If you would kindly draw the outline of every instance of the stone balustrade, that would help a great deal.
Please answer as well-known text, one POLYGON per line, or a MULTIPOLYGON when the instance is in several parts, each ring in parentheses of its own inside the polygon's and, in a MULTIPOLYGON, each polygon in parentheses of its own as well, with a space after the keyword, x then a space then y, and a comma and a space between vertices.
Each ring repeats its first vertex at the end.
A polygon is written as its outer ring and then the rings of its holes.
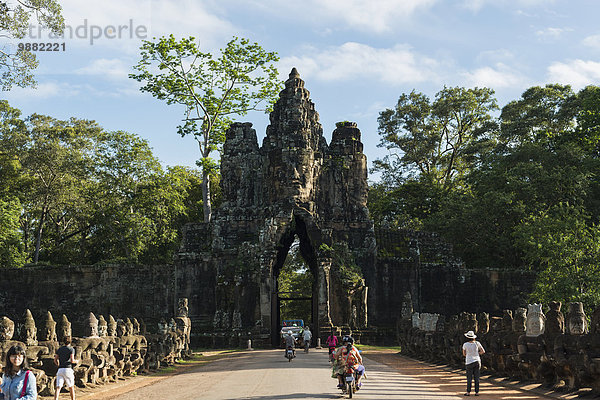
POLYGON ((490 316, 486 313, 477 314, 464 312, 445 319, 424 313, 408 315, 405 311, 397 326, 397 336, 403 354, 430 362, 443 363, 458 367, 463 367, 462 344, 467 341, 463 334, 470 330, 476 332, 477 340, 481 342, 486 351, 482 358, 482 373, 505 376, 527 382, 538 382, 558 390, 571 391, 583 388, 592 388, 594 392, 600 393, 600 307, 591 315, 591 327, 587 327, 587 319, 581 302, 570 303, 566 319, 560 310, 560 302, 552 302, 544 315, 541 304, 529 304, 527 309, 504 310, 501 316, 490 316), (434 319, 436 328, 432 329, 434 319))
MULTIPOLYGON (((110 314, 107 319, 101 315, 97 317, 91 312, 83 321, 79 321, 84 327, 84 335, 80 337, 73 337, 71 345, 76 349, 75 359, 79 361, 74 368, 75 384, 80 387, 110 383, 122 378, 173 364, 178 360, 191 357, 190 342, 191 323, 187 315, 187 299, 181 299, 177 317, 167 321, 161 321, 156 328, 154 333, 148 333, 144 324, 135 318, 115 318, 110 314)), ((40 319, 41 323, 37 325, 30 310, 26 310, 23 316, 10 318, 6 315, 0 319, 0 367, 3 367, 7 351, 16 344, 25 348, 29 365, 37 379, 38 393, 45 395, 54 395, 57 367, 54 363, 54 355, 65 337, 72 337, 71 323, 64 313, 57 323, 50 312, 40 319)))

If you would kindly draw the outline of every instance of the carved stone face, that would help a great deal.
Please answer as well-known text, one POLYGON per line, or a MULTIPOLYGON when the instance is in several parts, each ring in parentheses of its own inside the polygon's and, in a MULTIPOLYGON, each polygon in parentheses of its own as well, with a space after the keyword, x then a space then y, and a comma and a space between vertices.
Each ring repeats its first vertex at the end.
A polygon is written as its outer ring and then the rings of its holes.
POLYGON ((526 313, 526 309, 520 307, 515 311, 515 315, 514 315, 512 327, 514 332, 521 333, 526 331, 526 322, 527 318, 526 313))
POLYGON ((126 334, 128 335, 132 335, 134 331, 134 327, 133 324, 129 318, 127 318, 125 323, 126 327, 126 334))
POLYGON ((512 311, 510 310, 503 310, 502 325, 502 329, 506 331, 508 331, 512 330, 512 324, 513 320, 512 311))
POLYGON ((168 331, 168 325, 165 320, 161 320, 158 324, 158 330, 160 334, 165 335, 168 331))
POLYGON ((33 345, 37 345, 37 329, 31 312, 28 308, 25 313, 23 328, 22 334, 23 336, 22 338, 26 345, 30 346, 33 345))
POLYGON ((93 313, 90 313, 87 319, 86 318, 85 329, 85 336, 90 337, 97 337, 99 336, 98 327, 98 320, 93 313))
POLYGON ((569 333, 572 335, 581 335, 585 333, 586 322, 585 317, 583 314, 579 314, 575 315, 572 315, 569 319, 569 333))
POLYGON ((117 322, 117 331, 116 333, 118 337, 126 336, 127 334, 127 328, 125 323, 123 320, 119 319, 117 322))
POLYGON ((188 299, 186 298, 179 298, 178 301, 178 309, 177 316, 180 317, 188 317, 188 299))
POLYGON ((490 324, 489 314, 485 312, 483 312, 478 314, 478 331, 476 331, 480 334, 484 334, 488 333, 490 324))
POLYGON ((583 310, 583 304, 580 302, 570 303, 569 312, 569 318, 568 322, 569 332, 572 335, 581 335, 586 333, 587 329, 587 323, 585 314, 583 310))
POLYGON ((108 336, 109 336, 113 337, 117 335, 117 323, 112 315, 109 315, 108 328, 108 336))
POLYGON ((528 307, 526 336, 531 337, 536 337, 544 333, 545 327, 545 317, 542 311, 542 304, 529 304, 528 307))
POLYGON ((133 334, 138 335, 139 335, 141 331, 141 327, 140 324, 136 318, 133 318, 132 322, 133 324, 133 334))
POLYGON ((65 339, 64 338, 73 336, 72 335, 72 333, 71 324, 66 316, 66 315, 63 314, 60 321, 58 332, 58 336, 61 341, 65 339))
POLYGON ((12 339, 14 335, 14 333, 15 325, 13 321, 8 318, 4 316, 0 320, 0 341, 7 341, 12 339))
POLYGON ((101 314, 98 321, 98 335, 101 337, 106 337, 108 334, 108 324, 107 322, 101 314))
POLYGON ((41 341, 56 341, 56 323, 53 319, 52 314, 48 311, 43 327, 41 330, 41 341))

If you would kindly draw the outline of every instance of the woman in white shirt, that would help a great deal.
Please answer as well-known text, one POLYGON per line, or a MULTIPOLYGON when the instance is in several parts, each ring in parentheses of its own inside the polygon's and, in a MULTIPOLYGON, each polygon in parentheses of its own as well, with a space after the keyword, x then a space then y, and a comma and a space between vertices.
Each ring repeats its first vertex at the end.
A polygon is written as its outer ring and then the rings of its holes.
POLYGON ((465 361, 467 377, 467 390, 464 396, 470 396, 472 379, 474 378, 475 382, 475 396, 479 395, 480 372, 481 364, 481 360, 480 356, 485 353, 485 351, 480 342, 476 341, 476 336, 473 331, 469 331, 463 335, 470 341, 465 342, 462 347, 463 356, 465 356, 465 361))

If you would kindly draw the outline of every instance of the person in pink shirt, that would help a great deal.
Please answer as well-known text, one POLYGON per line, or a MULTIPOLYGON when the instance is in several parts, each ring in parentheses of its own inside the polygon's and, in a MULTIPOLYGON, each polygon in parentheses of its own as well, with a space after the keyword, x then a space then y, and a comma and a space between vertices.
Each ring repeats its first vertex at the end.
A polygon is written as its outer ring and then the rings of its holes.
POLYGON ((332 362, 333 358, 333 354, 338 344, 338 339, 334 332, 334 330, 332 327, 330 335, 327 337, 326 342, 327 347, 328 345, 329 353, 329 362, 332 362))

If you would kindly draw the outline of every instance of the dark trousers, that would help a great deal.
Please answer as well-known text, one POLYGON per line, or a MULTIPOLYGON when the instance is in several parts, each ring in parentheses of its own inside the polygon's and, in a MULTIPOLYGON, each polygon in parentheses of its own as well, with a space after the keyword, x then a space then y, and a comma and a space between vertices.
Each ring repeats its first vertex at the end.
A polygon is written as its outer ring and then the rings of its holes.
POLYGON ((481 368, 480 362, 477 361, 466 365, 467 383, 467 393, 471 393, 471 386, 472 380, 474 377, 475 385, 475 393, 479 393, 480 373, 480 366, 481 368))

